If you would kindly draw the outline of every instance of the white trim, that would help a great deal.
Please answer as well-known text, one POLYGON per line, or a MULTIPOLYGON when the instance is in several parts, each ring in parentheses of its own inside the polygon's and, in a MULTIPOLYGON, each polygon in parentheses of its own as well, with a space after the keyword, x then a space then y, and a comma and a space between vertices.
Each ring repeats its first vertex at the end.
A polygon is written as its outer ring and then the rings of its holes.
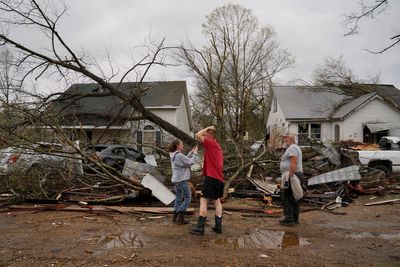
MULTIPOLYGON (((97 127, 89 125, 83 125, 81 126, 61 126, 62 129, 122 129, 122 130, 126 129, 130 129, 130 127, 126 126, 112 126, 108 127, 106 126, 99 126, 97 127)), ((43 126, 39 127, 34 127, 37 128, 52 129, 55 127, 46 126, 43 126)))
POLYGON ((170 105, 164 105, 162 106, 145 106, 146 109, 178 109, 179 107, 180 106, 170 105))

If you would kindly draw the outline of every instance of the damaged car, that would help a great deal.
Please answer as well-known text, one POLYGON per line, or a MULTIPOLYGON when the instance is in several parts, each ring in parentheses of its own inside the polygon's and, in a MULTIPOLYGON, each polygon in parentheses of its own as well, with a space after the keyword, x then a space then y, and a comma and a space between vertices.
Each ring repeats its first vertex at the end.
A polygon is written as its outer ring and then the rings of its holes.
POLYGON ((47 173, 50 172, 61 172, 65 170, 67 165, 67 161, 64 154, 64 148, 62 144, 52 143, 41 142, 26 146, 18 146, 6 148, 0 151, 1 162, 0 163, 0 172, 3 174, 24 174, 26 175, 32 172, 42 171, 47 173))
POLYGON ((104 163, 109 166, 121 172, 122 172, 126 159, 143 163, 145 163, 145 155, 134 148, 128 145, 118 144, 99 144, 86 148, 85 153, 91 160, 84 163, 84 170, 87 172, 92 172, 98 169, 94 161, 99 161, 104 163))

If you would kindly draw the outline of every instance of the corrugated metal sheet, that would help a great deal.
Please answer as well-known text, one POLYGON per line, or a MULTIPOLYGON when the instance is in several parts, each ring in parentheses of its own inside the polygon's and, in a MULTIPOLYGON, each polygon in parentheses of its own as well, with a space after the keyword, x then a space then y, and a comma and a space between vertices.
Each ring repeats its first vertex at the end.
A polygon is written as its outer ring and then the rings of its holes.
POLYGON ((258 190, 259 190, 266 194, 273 194, 277 192, 278 186, 275 184, 269 183, 265 181, 260 179, 256 179, 248 178, 248 180, 256 186, 258 190))
POLYGON ((339 91, 331 88, 322 86, 276 86, 272 88, 278 101, 280 107, 286 119, 319 119, 324 120, 330 117, 337 106, 341 104, 344 100, 350 98, 339 91))
POLYGON ((323 184, 333 182, 349 181, 356 180, 360 180, 361 176, 358 171, 359 170, 359 166, 355 165, 348 167, 322 174, 309 179, 308 182, 308 186, 312 185, 323 184))

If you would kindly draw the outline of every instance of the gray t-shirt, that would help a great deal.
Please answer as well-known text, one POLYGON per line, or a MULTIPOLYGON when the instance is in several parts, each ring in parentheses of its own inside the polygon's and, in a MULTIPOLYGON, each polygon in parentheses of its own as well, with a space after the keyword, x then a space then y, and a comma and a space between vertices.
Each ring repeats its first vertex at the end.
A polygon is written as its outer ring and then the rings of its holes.
POLYGON ((280 170, 282 174, 290 170, 290 157, 295 156, 297 157, 297 167, 295 173, 301 172, 302 173, 303 172, 302 159, 302 152, 300 148, 295 144, 291 144, 287 149, 283 155, 282 155, 280 163, 280 170))

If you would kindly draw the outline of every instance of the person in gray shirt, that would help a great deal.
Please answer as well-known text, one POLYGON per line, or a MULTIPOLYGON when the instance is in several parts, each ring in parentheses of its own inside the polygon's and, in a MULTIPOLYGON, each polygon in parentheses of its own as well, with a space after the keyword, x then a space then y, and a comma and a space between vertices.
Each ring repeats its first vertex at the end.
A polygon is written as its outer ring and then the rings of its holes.
MULTIPOLYGON (((287 148, 281 158, 280 165, 280 170, 282 175, 286 172, 289 172, 289 177, 292 177, 294 173, 300 180, 301 185, 303 185, 304 176, 303 176, 302 153, 301 149, 295 144, 295 138, 293 134, 286 135, 281 135, 283 141, 287 148)), ((295 199, 289 182, 282 191, 282 195, 283 209, 285 218, 279 221, 280 224, 290 226, 299 223, 300 205, 295 199)))
POLYGON ((171 144, 169 148, 171 161, 172 172, 172 176, 171 180, 175 187, 175 191, 176 197, 174 204, 174 211, 173 222, 176 222, 178 224, 188 224, 188 221, 184 219, 184 214, 189 205, 191 201, 191 192, 188 181, 189 181, 191 173, 190 172, 190 167, 198 161, 198 154, 197 156, 198 149, 197 145, 192 148, 188 155, 183 154, 184 149, 184 145, 181 140, 175 139, 171 144))

